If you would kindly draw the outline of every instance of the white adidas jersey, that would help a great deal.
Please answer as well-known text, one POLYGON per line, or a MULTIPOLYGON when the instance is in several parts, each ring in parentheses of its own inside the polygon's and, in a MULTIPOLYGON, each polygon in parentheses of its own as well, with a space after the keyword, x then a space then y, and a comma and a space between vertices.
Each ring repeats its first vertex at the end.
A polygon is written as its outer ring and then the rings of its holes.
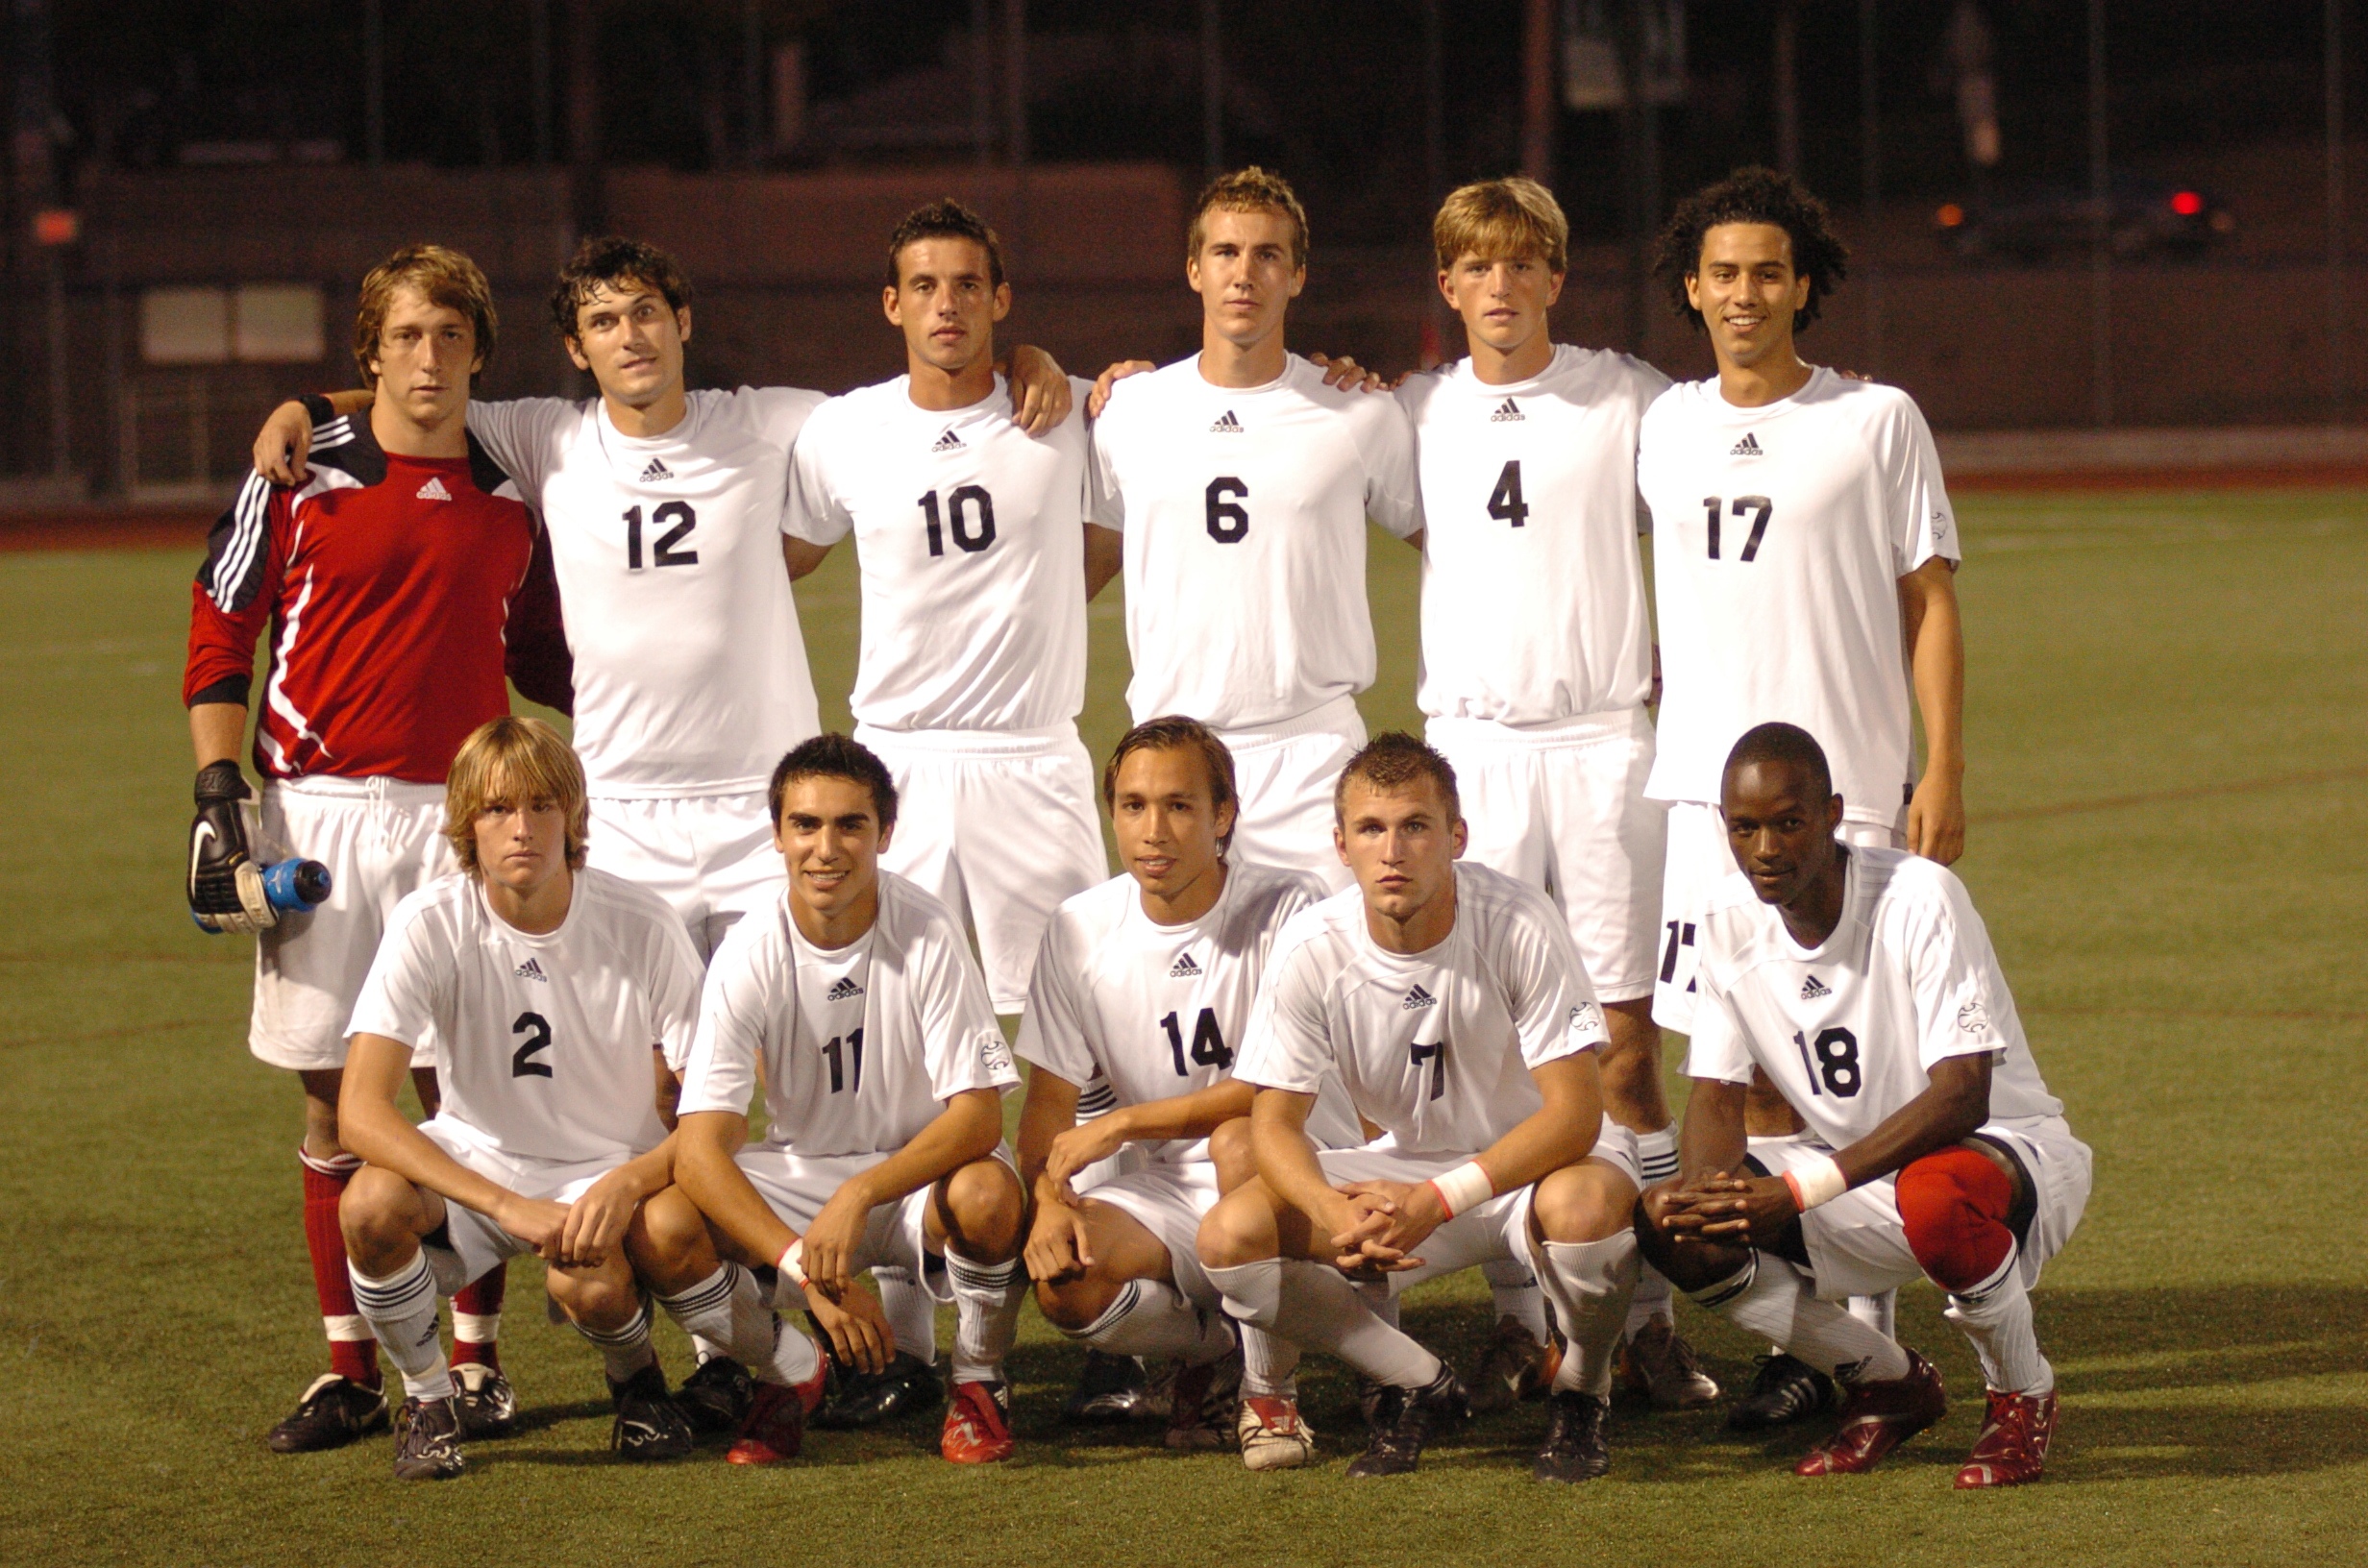
POLYGON ((1352 886, 1294 919, 1279 939, 1235 1074, 1257 1085, 1312 1093, 1326 1071, 1338 1070, 1356 1113, 1394 1136, 1399 1150, 1418 1156, 1477 1155, 1543 1105, 1531 1068, 1608 1042, 1602 1016, 1562 915, 1543 893, 1479 865, 1458 862, 1455 924, 1443 942, 1418 955, 1388 953, 1369 937, 1361 889, 1352 886))
POLYGON ((678 796, 761 790, 783 753, 819 730, 817 703, 782 552, 791 446, 822 395, 794 389, 693 390, 683 421, 657 438, 629 438, 613 429, 600 402, 537 399, 469 405, 468 426, 545 519, 574 661, 574 741, 594 796, 678 796))
POLYGON ((2032 1059, 2013 1001, 1983 923, 1959 878, 1944 867, 1900 849, 1849 849, 1844 908, 1835 931, 1813 951, 1796 945, 1774 906, 1763 904, 1740 873, 1727 877, 1712 894, 1699 940, 1699 998, 1685 1073, 1692 1077, 1746 1084, 1756 1063, 1818 1137, 1837 1150, 1858 1141, 1928 1088, 1930 1067, 1945 1058, 1995 1052, 1988 1119, 2010 1121, 2061 1115, 2032 1059))
POLYGON ((1072 723, 1082 706, 1087 657, 1083 569, 1089 382, 1073 379, 1073 410, 1060 428, 1033 438, 1014 421, 1003 378, 985 401, 955 411, 929 411, 913 404, 904 376, 824 403, 804 429, 793 460, 790 532, 826 548, 854 532, 862 580, 861 650, 851 706, 857 721, 887 729, 1028 730, 1072 723))
POLYGON ((1820 366, 1795 396, 1754 409, 1728 404, 1715 379, 1674 386, 1648 410, 1640 431, 1640 486, 1653 516, 1656 584, 1664 686, 1649 797, 1715 804, 1727 753, 1743 732, 1764 722, 1786 721, 1807 729, 1825 748, 1849 819, 1889 826, 1899 819, 1912 771, 1911 696, 1896 581, 1935 555, 1959 559, 1958 537, 1930 430, 1912 400, 1896 388, 1852 380, 1820 366))
POLYGON ((1637 537, 1636 449, 1642 413, 1670 383, 1657 370, 1624 354, 1561 345, 1541 376, 1515 384, 1482 382, 1467 360, 1408 379, 1397 393, 1415 427, 1425 528, 1418 704, 1426 715, 1527 725, 1643 705, 1650 694, 1651 625, 1637 537))
POLYGON ((1094 431, 1094 521, 1124 533, 1125 611, 1133 674, 1126 696, 1134 720, 1184 713, 1223 730, 1276 723, 1366 689, 1375 677, 1375 647, 1366 591, 1367 518, 1403 538, 1422 527, 1410 429, 1394 398, 1324 386, 1321 370, 1295 355, 1278 380, 1249 390, 1215 386, 1201 378, 1197 355, 1119 382, 1094 431))
POLYGON ((745 1112, 759 1081, 764 1085, 768 1144, 808 1158, 896 1152, 932 1121, 952 1095, 978 1089, 1006 1090, 1018 1082, 1013 1061, 962 928, 944 905, 912 883, 882 870, 877 919, 866 936, 837 951, 816 948, 796 931, 786 895, 733 926, 711 962, 696 1038, 678 1066, 684 1077, 678 1112, 745 1112))
MULTIPOLYGON (((1157 925, 1143 910, 1138 883, 1123 874, 1065 901, 1055 914, 1038 954, 1015 1049, 1020 1057, 1081 1089, 1101 1077, 1109 1097, 1105 1110, 1197 1092, 1230 1077, 1274 939, 1287 920, 1328 895, 1321 880, 1308 872, 1235 863, 1216 904, 1196 920, 1174 926, 1157 925)), ((1365 1141, 1335 1078, 1327 1078, 1307 1129, 1320 1147, 1350 1147, 1365 1141)), ((1150 1161, 1172 1163, 1206 1160, 1206 1139, 1139 1144, 1150 1161)))
POLYGON ((479 881, 464 873, 448 874, 408 894, 394 911, 352 1015, 349 1034, 374 1034, 414 1046, 432 1038, 441 1096, 439 1118, 461 1122, 504 1153, 555 1162, 623 1161, 656 1146, 667 1135, 657 1114, 654 1049, 673 1058, 690 1045, 698 1017, 703 969, 678 917, 656 894, 596 869, 575 870, 569 909, 558 929, 541 936, 519 931, 492 913, 479 881))

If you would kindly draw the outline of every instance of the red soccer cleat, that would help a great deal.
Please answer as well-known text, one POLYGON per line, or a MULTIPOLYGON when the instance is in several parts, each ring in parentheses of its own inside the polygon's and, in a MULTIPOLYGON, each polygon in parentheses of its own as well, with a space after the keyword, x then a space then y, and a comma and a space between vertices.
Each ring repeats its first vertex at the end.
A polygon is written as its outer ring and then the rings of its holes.
POLYGON ((2016 1485, 2038 1479, 2043 1470, 2059 1408, 2055 1390, 2037 1396, 1989 1390, 1986 1423, 1965 1465, 1959 1472, 1954 1484, 1961 1489, 2016 1485))
POLYGON ((1794 1474, 1807 1477, 1864 1473, 1906 1439, 1937 1422, 1946 1412, 1946 1398, 1937 1369, 1912 1350, 1908 1350, 1909 1373, 1901 1379, 1855 1384, 1846 1389, 1838 1431, 1827 1442, 1810 1451, 1794 1466, 1794 1474))
POLYGON ((770 1464, 796 1458, 801 1451, 807 1418, 821 1403, 826 1379, 826 1361, 804 1383, 792 1386, 763 1382, 756 1383, 754 1395, 737 1436, 726 1456, 728 1462, 738 1464, 770 1464))
POLYGON ((989 1463, 1008 1458, 1014 1449, 1008 1424, 1006 1385, 1001 1383, 955 1382, 942 1435, 941 1452, 946 1459, 958 1463, 989 1463))

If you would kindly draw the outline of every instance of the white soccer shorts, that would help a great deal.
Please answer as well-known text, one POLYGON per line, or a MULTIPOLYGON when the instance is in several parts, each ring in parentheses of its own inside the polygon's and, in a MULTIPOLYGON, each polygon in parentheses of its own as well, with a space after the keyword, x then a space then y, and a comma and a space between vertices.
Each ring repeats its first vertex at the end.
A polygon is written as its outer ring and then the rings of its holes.
POLYGON ((764 791, 666 797, 591 797, 587 864, 649 889, 665 899, 682 920, 703 960, 709 959, 730 926, 750 911, 769 905, 785 887, 784 864, 776 844, 764 791))
POLYGON ((1097 807, 1095 771, 1073 723, 1027 731, 895 731, 858 724, 854 736, 886 764, 900 793, 898 821, 880 865, 915 882, 970 921, 993 1003, 999 1014, 1022 1013, 1042 935, 1061 902, 1106 880, 1110 873, 1097 807))
MULTIPOLYGON (((1719 806, 1682 801, 1668 804, 1661 924, 1656 936, 1661 952, 1653 992, 1652 1017, 1664 1028, 1690 1035, 1695 996, 1696 934, 1711 893, 1721 879, 1738 870, 1719 806)), ((1891 826, 1847 819, 1837 829, 1836 839, 1853 847, 1905 847, 1906 806, 1891 826)))
POLYGON ((1344 696, 1298 717, 1270 725, 1219 732, 1233 756, 1240 802, 1229 852, 1240 861, 1316 872, 1334 893, 1345 889, 1354 880, 1334 847, 1335 790, 1343 766, 1367 742, 1367 731, 1353 699, 1344 696))
POLYGON ((1666 810, 1642 794, 1654 758, 1654 733, 1646 713, 1640 707, 1520 728, 1474 719, 1432 718, 1425 734, 1455 769, 1468 837, 1466 858, 1548 891, 1566 916, 1598 1001, 1629 1002, 1651 995, 1658 957, 1666 810))
MULTIPOLYGON (((1526 1267, 1534 1263, 1528 1231, 1534 1185, 1496 1196, 1459 1214, 1433 1231, 1416 1250, 1425 1266, 1387 1275, 1393 1296, 1423 1282, 1498 1260, 1516 1260, 1526 1267)), ((1391 1148, 1371 1147, 1319 1151, 1318 1159, 1326 1180, 1336 1186, 1355 1181, 1384 1181, 1411 1185, 1430 1180, 1468 1162, 1469 1155, 1410 1156, 1391 1148)), ((1634 1135, 1605 1115, 1590 1157, 1607 1163, 1640 1187, 1641 1175, 1634 1135)))
MULTIPOLYGON (((582 1196, 598 1180, 626 1163, 626 1156, 588 1162, 558 1162, 512 1154, 491 1146, 474 1127, 439 1115, 420 1124, 419 1130, 458 1164, 486 1180, 525 1198, 569 1204, 582 1196)), ((532 1250, 530 1244, 503 1229, 489 1216, 447 1199, 442 1237, 427 1248, 439 1293, 448 1297, 506 1260, 532 1250)))
MULTIPOLYGON (((331 897, 311 914, 286 916, 257 937, 255 984, 249 1041, 251 1053, 270 1066, 298 1071, 340 1069, 346 1058, 348 1022, 395 905, 416 889, 457 869, 444 831, 445 789, 384 777, 354 779, 319 776, 267 782, 261 794, 256 856, 265 864, 294 855, 323 863, 333 875, 331 897)), ((413 1056, 415 1066, 432 1066, 432 1045, 423 1041, 413 1056)))
POLYGON ((1185 1298, 1205 1309, 1221 1306, 1220 1293, 1197 1261, 1196 1238, 1200 1223, 1220 1199, 1217 1168, 1212 1161, 1147 1163, 1143 1168, 1103 1181, 1079 1194, 1087 1204, 1105 1203, 1128 1214, 1162 1243, 1170 1254, 1172 1282, 1185 1298))
MULTIPOLYGON (((1879 1295, 1925 1276, 1907 1240, 1897 1207, 1894 1181, 1888 1178, 1860 1186, 1800 1216, 1816 1294, 1827 1301, 1879 1295)), ((2044 1264, 2064 1247, 2083 1216, 2091 1187, 2092 1150, 2072 1134, 2064 1118, 2058 1116, 1985 1124, 1978 1133, 2011 1147, 2037 1188, 2035 1207, 2029 1233, 2018 1252, 2018 1269, 2027 1289, 2036 1285, 2044 1264)), ((1750 1139, 1749 1159, 1773 1177, 1831 1156, 1832 1151, 1813 1138, 1750 1139)))
MULTIPOLYGON (((889 1152, 838 1156, 805 1157, 777 1146, 762 1144, 744 1147, 735 1158, 740 1169, 783 1223, 802 1235, 844 1183, 889 1159, 889 1152)), ((851 1274, 877 1268, 904 1270, 941 1304, 953 1300, 944 1271, 930 1269, 925 1218, 933 1182, 896 1201, 874 1206, 850 1268, 851 1274)), ((1008 1146, 999 1145, 992 1156, 1017 1170, 1008 1146)), ((784 1280, 781 1289, 783 1305, 792 1305, 793 1288, 784 1280)))

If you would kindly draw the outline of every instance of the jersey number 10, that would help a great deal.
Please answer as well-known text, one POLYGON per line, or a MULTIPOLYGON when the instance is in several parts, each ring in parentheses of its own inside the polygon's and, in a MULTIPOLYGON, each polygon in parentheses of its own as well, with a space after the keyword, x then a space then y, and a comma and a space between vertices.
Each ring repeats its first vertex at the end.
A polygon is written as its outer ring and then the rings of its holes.
POLYGON ((992 496, 981 486, 965 484, 950 491, 942 520, 938 494, 934 489, 918 499, 925 514, 928 552, 933 558, 945 555, 945 536, 949 523, 955 547, 966 552, 980 552, 992 546, 997 534, 992 496))

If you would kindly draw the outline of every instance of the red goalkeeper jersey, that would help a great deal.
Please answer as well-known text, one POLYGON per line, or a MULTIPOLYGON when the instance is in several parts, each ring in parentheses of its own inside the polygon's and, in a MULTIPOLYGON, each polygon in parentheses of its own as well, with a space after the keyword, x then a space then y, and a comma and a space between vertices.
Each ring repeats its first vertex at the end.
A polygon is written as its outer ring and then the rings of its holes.
POLYGON ((185 702, 247 702, 257 638, 270 627, 270 660, 253 760, 265 776, 382 776, 441 784, 459 745, 481 723, 509 712, 506 673, 530 698, 568 709, 568 662, 547 543, 516 488, 472 438, 467 458, 432 459, 388 454, 378 446, 364 415, 320 422, 305 485, 291 490, 252 474, 232 507, 214 524, 194 588, 185 702))

